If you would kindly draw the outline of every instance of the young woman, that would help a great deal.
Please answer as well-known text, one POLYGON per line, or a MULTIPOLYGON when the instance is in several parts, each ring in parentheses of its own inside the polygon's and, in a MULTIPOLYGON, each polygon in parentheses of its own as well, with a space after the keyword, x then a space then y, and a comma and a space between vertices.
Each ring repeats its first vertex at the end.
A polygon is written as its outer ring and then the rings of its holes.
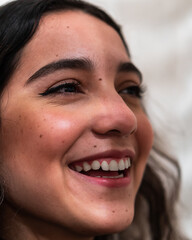
POLYGON ((1 99, 0 170, 2 203, 0 207, 1 212, 0 221, 0 237, 5 240, 58 240, 65 239, 69 240, 118 239, 180 239, 175 230, 174 215, 174 202, 169 203, 172 195, 168 198, 160 177, 157 173, 162 171, 162 167, 153 158, 151 166, 148 160, 153 140, 152 129, 142 106, 142 76, 137 67, 132 63, 128 49, 119 27, 108 15, 101 10, 85 2, 74 0, 18 0, 0 8, 0 73, 1 99))

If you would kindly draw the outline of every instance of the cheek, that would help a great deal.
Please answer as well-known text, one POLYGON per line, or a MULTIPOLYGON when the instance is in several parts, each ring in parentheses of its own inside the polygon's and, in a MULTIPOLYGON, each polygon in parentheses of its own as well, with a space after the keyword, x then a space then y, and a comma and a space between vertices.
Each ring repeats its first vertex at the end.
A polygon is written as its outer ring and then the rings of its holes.
POLYGON ((61 174, 62 176, 61 164, 65 164, 65 155, 70 148, 78 138, 81 135, 82 127, 80 123, 76 124, 76 119, 73 115, 65 113, 61 111, 51 111, 42 110, 41 112, 33 111, 25 111, 23 114, 18 108, 17 114, 7 115, 7 118, 2 120, 2 131, 0 144, 1 150, 3 174, 9 189, 13 189, 16 191, 21 191, 24 186, 28 184, 31 188, 35 186, 35 182, 39 186, 44 182, 45 184, 51 181, 51 177, 62 179, 61 174), (13 121, 9 121, 9 119, 16 119, 13 121))
POLYGON ((153 139, 153 131, 150 123, 147 117, 144 113, 141 113, 138 117, 138 128, 137 135, 139 150, 139 154, 144 156, 148 156, 150 151, 152 147, 153 139))
POLYGON ((3 120, 2 129, 1 144, 4 154, 12 153, 12 155, 19 154, 30 156, 32 157, 36 154, 45 154, 50 156, 50 158, 56 156, 58 154, 62 155, 68 149, 75 139, 80 134, 81 130, 80 124, 76 124, 74 117, 69 114, 55 111, 51 114, 45 111, 39 112, 29 112, 25 111, 25 113, 18 114, 15 116, 10 116, 7 120, 3 120), (9 121, 8 119, 15 119, 14 121, 9 121))
POLYGON ((45 108, 40 111, 35 111, 31 106, 30 111, 22 111, 18 109, 10 114, 6 114, 6 121, 4 117, 1 125, 2 131, 0 142, 2 161, 2 170, 1 174, 5 181, 6 185, 6 197, 11 203, 23 208, 32 213, 44 217, 48 217, 52 216, 53 220, 57 214, 63 219, 63 213, 59 212, 56 204, 66 206, 65 211, 67 215, 71 200, 70 185, 67 177, 68 169, 65 156, 69 150, 81 135, 84 129, 86 120, 77 118, 74 113, 72 114, 59 108, 55 109, 45 108), (14 121, 9 121, 9 119, 14 119, 14 121), (65 197, 67 194, 68 198, 65 197))
POLYGON ((135 168, 135 175, 137 180, 137 184, 139 187, 144 171, 149 155, 150 151, 152 147, 153 139, 153 133, 151 125, 148 119, 144 113, 141 113, 137 116, 138 126, 136 134, 137 143, 138 153, 137 162, 135 168))

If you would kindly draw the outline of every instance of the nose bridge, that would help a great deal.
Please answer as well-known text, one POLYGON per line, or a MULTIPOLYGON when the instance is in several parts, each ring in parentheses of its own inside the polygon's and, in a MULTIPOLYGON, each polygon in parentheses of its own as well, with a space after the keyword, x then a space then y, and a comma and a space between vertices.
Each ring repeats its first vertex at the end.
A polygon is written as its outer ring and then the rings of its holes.
POLYGON ((111 92, 113 93, 100 95, 97 100, 98 100, 98 107, 96 111, 96 116, 97 114, 95 125, 95 130, 100 133, 103 134, 107 133, 111 131, 115 131, 125 135, 128 135, 135 131, 137 127, 137 120, 135 115, 119 94, 115 91, 111 92))

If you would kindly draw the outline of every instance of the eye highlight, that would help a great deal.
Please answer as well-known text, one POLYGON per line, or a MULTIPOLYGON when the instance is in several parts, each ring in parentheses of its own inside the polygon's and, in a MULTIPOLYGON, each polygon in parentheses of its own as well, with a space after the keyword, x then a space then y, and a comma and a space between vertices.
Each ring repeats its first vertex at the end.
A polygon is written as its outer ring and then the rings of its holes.
POLYGON ((51 87, 44 92, 39 94, 42 96, 45 96, 55 94, 57 94, 70 95, 78 93, 82 93, 82 91, 80 87, 80 83, 74 80, 70 80, 72 81, 67 81, 56 85, 56 86, 51 87))
POLYGON ((139 85, 133 85, 128 87, 124 89, 123 88, 120 92, 119 90, 119 94, 124 94, 129 95, 133 97, 135 97, 141 99, 145 91, 144 87, 139 85))

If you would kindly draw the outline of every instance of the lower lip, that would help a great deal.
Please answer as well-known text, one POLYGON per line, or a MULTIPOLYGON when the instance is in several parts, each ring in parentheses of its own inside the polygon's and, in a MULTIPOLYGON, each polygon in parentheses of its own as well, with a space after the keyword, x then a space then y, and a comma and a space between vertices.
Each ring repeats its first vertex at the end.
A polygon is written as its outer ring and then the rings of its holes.
POLYGON ((115 179, 111 178, 107 178, 91 177, 77 172, 70 169, 73 173, 74 174, 82 180, 88 182, 99 185, 106 187, 116 188, 119 187, 123 187, 127 186, 131 183, 130 170, 130 168, 127 172, 126 176, 125 176, 122 178, 115 179))

